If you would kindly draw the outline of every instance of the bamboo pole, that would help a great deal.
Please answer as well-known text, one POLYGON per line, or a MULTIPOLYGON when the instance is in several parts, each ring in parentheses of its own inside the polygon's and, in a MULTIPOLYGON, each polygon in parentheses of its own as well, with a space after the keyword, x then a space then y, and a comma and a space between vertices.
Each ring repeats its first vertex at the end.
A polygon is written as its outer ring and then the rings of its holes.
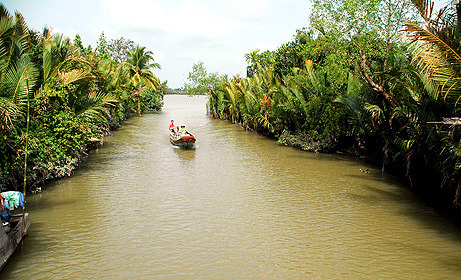
POLYGON ((25 227, 25 209, 26 197, 27 175, 27 168, 28 146, 29 130, 30 118, 30 104, 28 76, 26 72, 27 78, 26 76, 27 92, 27 111, 26 124, 25 145, 24 150, 25 154, 24 159, 24 176, 23 193, 23 197, 22 216, 22 220, 21 239, 23 238, 25 227))

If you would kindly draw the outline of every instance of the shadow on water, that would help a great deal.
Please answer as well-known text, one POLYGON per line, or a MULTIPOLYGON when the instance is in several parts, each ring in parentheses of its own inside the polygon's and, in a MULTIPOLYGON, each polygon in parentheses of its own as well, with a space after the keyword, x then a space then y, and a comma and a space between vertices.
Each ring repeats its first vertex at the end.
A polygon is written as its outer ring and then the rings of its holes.
MULTIPOLYGON (((387 190, 366 184, 362 186, 364 194, 348 193, 348 196, 363 203, 378 206, 388 200, 395 201, 398 205, 398 214, 410 217, 415 220, 425 228, 437 231, 440 235, 457 242, 461 242, 461 236, 459 236, 460 227, 446 219, 439 219, 441 218, 438 212, 433 209, 417 199, 409 190, 400 185, 396 185, 395 188, 387 190)), ((384 181, 386 180, 378 178, 379 181, 384 181)))
MULTIPOLYGON (((400 216, 405 216, 416 222, 424 231, 431 232, 435 232, 437 236, 450 243, 461 243, 461 237, 459 234, 460 226, 447 219, 441 219, 440 213, 418 200, 416 196, 403 186, 399 184, 395 184, 395 188, 385 189, 367 184, 363 184, 360 189, 364 193, 360 194, 348 192, 347 196, 356 201, 377 208, 381 206, 385 209, 387 201, 392 201, 397 204, 395 206, 395 212, 400 216)), ((441 265, 459 273, 461 270, 461 258, 459 254, 449 253, 446 255, 440 253, 444 250, 436 246, 424 246, 419 242, 403 242, 397 239, 395 240, 390 239, 385 241, 395 245, 395 248, 405 248, 410 251, 425 255, 430 255, 434 256, 434 261, 436 261, 441 265)), ((390 182, 382 176, 369 176, 369 180, 375 180, 381 182, 390 182)), ((354 176, 352 177, 359 177, 360 175, 354 176)))
MULTIPOLYGON (((368 174, 363 173, 351 174, 345 176, 356 179, 365 177, 366 179, 381 183, 390 184, 394 185, 403 194, 393 195, 390 192, 388 197, 399 203, 406 204, 410 200, 415 200, 422 208, 422 205, 437 214, 438 218, 442 218, 444 221, 448 222, 459 229, 461 229, 461 220, 451 211, 447 205, 435 205, 438 203, 426 195, 418 191, 417 189, 411 189, 409 185, 405 182, 405 178, 400 178, 375 169, 370 165, 370 173, 368 174)), ((424 219, 424 215, 419 218, 424 219)))

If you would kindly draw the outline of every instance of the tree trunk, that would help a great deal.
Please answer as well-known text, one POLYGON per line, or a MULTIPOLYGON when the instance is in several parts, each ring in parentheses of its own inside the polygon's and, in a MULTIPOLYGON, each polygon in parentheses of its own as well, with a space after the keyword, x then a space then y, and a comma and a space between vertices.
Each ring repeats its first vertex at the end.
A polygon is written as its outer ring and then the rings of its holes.
POLYGON ((372 88, 374 90, 384 97, 387 102, 394 108, 398 106, 396 104, 393 100, 389 94, 385 91, 383 86, 376 83, 373 80, 369 75, 367 69, 367 64, 366 66, 367 59, 365 54, 362 54, 362 59, 360 63, 360 70, 365 80, 372 88))

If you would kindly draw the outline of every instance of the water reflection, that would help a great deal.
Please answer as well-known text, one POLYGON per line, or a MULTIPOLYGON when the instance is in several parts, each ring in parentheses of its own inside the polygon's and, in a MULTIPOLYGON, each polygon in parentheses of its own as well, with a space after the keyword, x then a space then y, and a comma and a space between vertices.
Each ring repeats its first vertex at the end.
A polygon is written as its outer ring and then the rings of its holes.
POLYGON ((188 148, 187 149, 175 146, 172 146, 172 148, 176 154, 182 162, 189 162, 194 160, 195 158, 196 151, 197 147, 196 146, 188 148))

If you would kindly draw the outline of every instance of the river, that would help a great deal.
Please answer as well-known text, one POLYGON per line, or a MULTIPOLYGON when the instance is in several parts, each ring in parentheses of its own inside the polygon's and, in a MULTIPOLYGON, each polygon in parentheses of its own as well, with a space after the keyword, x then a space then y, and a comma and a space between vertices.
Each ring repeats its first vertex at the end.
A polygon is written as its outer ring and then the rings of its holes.
POLYGON ((432 210, 425 206, 395 180, 358 160, 343 156, 311 153, 280 145, 273 140, 254 134, 228 122, 210 119, 206 114, 206 97, 166 96, 163 111, 132 118, 105 140, 105 145, 90 155, 81 168, 71 177, 51 183, 41 193, 27 197, 31 226, 21 251, 14 255, 0 276, 1 279, 386 279, 461 279, 461 230, 440 217, 432 210), (166 130, 172 118, 178 125, 184 123, 198 138, 196 149, 185 150, 171 146, 166 130), (358 171, 368 168, 371 174, 358 171))

